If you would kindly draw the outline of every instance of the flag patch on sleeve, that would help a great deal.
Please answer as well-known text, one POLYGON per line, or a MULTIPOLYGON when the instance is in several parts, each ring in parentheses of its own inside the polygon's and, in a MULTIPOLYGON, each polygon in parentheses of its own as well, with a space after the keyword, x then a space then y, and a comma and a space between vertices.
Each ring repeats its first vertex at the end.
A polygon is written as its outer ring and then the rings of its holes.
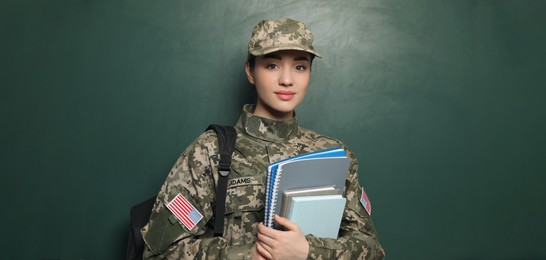
POLYGON ((184 226, 190 230, 203 218, 203 215, 183 196, 179 193, 176 197, 167 204, 167 207, 176 217, 184 226))
POLYGON ((371 204, 369 199, 365 192, 363 186, 361 189, 362 193, 361 196, 360 201, 362 205, 369 215, 371 215, 371 204))

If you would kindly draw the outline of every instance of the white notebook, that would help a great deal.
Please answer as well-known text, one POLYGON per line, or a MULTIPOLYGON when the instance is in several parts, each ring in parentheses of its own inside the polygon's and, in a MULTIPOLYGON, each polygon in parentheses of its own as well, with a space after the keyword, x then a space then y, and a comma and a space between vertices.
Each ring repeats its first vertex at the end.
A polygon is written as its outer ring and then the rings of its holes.
POLYGON ((311 196, 332 195, 341 194, 340 190, 336 189, 334 185, 326 186, 304 188, 287 190, 283 191, 282 202, 281 212, 280 216, 286 217, 287 212, 290 207, 293 197, 311 196))

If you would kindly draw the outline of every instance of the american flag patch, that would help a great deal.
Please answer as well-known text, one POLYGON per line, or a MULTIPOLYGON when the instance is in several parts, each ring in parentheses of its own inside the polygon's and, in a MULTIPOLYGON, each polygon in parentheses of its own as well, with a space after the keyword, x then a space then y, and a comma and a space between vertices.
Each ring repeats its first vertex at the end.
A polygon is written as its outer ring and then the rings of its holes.
POLYGON ((167 208, 177 217, 179 221, 181 221, 184 226, 190 230, 203 218, 202 214, 196 209, 193 206, 185 197, 180 194, 179 193, 176 197, 167 204, 167 208))
POLYGON ((371 204, 369 199, 365 192, 363 186, 361 189, 362 193, 361 196, 360 201, 362 205, 370 216, 371 214, 371 204))

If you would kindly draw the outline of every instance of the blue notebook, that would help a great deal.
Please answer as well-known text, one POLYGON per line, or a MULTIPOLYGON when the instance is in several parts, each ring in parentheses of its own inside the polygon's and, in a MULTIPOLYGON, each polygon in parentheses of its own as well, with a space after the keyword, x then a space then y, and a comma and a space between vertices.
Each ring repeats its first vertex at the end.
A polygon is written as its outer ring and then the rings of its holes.
POLYGON ((298 225, 305 235, 310 234, 317 237, 332 238, 336 239, 337 238, 346 200, 339 194, 337 195, 305 196, 299 197, 293 197, 286 217, 298 225))
POLYGON ((280 215, 282 202, 282 197, 283 191, 293 189, 333 185, 343 195, 345 182, 348 172, 349 164, 349 160, 346 156, 346 151, 339 147, 328 149, 300 155, 282 160, 269 165, 268 170, 265 197, 265 211, 264 224, 269 227, 278 227, 274 225, 273 216, 276 214, 280 215))

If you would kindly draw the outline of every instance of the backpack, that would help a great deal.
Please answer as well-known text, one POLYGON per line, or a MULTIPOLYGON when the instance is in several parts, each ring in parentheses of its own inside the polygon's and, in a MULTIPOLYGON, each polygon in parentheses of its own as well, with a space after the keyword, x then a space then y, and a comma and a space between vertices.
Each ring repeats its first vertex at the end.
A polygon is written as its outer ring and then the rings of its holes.
MULTIPOLYGON (((223 216, 225 213, 225 201, 226 197, 228 176, 230 172, 231 160, 232 154, 234 150, 237 136, 235 129, 231 126, 223 126, 215 124, 210 124, 206 130, 207 131, 212 129, 216 132, 218 140, 220 156, 219 169, 219 178, 216 193, 216 202, 214 216, 223 216)), ((148 222, 151 214, 156 197, 154 197, 133 206, 130 210, 131 227, 129 233, 126 257, 127 260, 138 260, 142 259, 145 244, 140 231, 148 222)), ((224 227, 224 217, 214 217, 214 236, 222 236, 224 227)))

